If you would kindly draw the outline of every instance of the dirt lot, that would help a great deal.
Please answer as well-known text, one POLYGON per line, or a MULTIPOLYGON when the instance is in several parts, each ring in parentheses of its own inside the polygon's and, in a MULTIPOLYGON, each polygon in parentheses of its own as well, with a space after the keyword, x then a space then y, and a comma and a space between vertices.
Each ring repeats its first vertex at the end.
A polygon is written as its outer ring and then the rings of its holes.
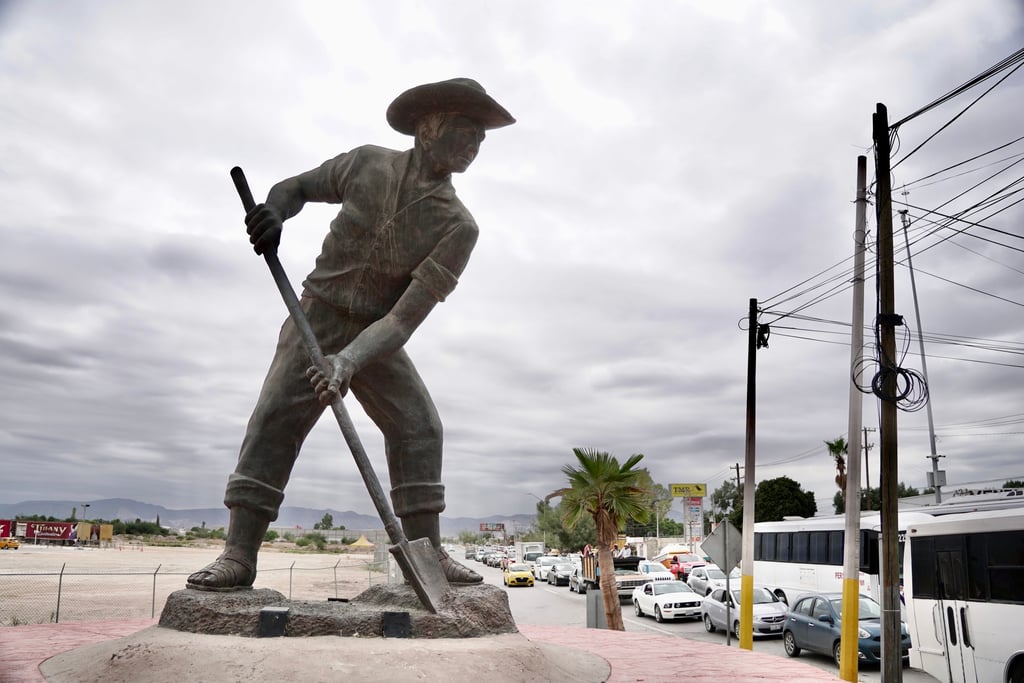
MULTIPOLYGON (((0 626, 102 619, 117 619, 159 616, 168 594, 185 587, 186 576, 214 560, 221 551, 220 543, 203 547, 165 547, 116 544, 105 548, 87 548, 23 545, 19 550, 0 550, 0 626)), ((372 553, 332 553, 296 552, 290 544, 265 545, 260 554, 255 587, 274 589, 293 599, 323 600, 329 597, 352 598, 372 585, 387 582, 387 566, 375 564, 372 553)))

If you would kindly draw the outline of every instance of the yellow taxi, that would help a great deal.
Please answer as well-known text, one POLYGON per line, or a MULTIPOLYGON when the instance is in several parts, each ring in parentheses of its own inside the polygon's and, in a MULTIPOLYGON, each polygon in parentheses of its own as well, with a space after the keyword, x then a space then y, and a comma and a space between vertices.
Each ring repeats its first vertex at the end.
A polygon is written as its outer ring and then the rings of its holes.
POLYGON ((0 538, 0 549, 18 549, 20 545, 19 541, 15 538, 0 538))
POLYGON ((518 586, 527 586, 532 587, 534 584, 534 576, 530 566, 522 563, 510 563, 505 568, 503 572, 503 581, 504 585, 509 587, 518 586))

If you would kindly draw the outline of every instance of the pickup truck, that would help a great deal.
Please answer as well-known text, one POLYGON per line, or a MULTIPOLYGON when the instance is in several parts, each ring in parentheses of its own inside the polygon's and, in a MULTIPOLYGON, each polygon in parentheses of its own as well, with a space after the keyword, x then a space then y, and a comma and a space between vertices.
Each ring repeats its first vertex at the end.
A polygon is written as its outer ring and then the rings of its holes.
MULTIPOLYGON (((636 556, 623 558, 613 558, 615 570, 615 580, 620 600, 631 600, 633 589, 652 580, 651 576, 638 571, 638 566, 642 558, 636 556)), ((595 554, 582 557, 581 576, 583 588, 582 592, 593 589, 599 589, 599 574, 598 559, 595 554)))

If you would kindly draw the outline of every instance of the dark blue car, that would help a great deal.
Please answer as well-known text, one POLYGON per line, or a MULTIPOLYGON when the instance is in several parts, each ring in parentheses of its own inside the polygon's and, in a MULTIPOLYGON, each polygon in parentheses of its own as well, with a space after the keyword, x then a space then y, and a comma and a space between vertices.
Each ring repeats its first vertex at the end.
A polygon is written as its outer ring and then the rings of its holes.
MULTIPOLYGON (((787 614, 783 634, 784 647, 788 656, 797 657, 803 649, 831 656, 838 667, 840 659, 840 642, 842 595, 838 593, 806 594, 800 597, 787 614)), ((881 607, 875 600, 860 594, 858 610, 858 657, 860 662, 875 664, 881 661, 881 607)), ((904 661, 908 660, 911 641, 906 624, 901 623, 901 655, 904 661)))

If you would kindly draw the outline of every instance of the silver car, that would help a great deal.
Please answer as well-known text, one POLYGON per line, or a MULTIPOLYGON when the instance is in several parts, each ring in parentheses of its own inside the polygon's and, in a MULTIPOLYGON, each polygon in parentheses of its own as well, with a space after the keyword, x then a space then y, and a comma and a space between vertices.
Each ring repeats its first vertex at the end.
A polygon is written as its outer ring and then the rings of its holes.
MULTIPOLYGON (((731 590, 731 595, 727 596, 724 587, 713 590, 704 600, 701 606, 702 619, 706 630, 712 633, 719 629, 731 628, 733 633, 738 636, 739 630, 741 589, 731 590)), ((781 635, 786 618, 787 605, 765 587, 754 587, 753 592, 753 636, 781 635)))
MULTIPOLYGON (((717 588, 726 588, 726 577, 725 572, 715 565, 707 565, 692 568, 686 582, 693 590, 701 595, 707 595, 717 588)), ((739 568, 734 568, 730 574, 730 588, 738 588, 742 574, 739 568)))

